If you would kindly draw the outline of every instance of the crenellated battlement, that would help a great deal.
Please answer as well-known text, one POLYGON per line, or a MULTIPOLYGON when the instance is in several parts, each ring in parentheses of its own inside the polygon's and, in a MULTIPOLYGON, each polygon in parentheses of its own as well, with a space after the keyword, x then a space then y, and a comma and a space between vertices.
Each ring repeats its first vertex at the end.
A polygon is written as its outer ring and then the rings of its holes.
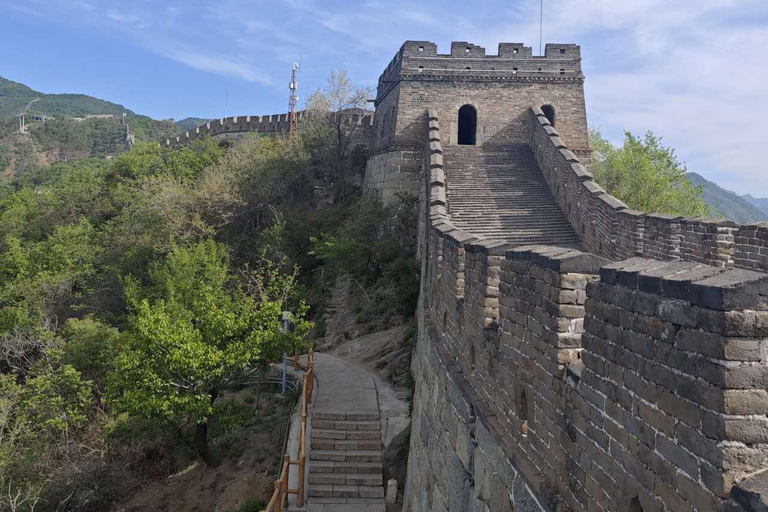
POLYGON ((520 43, 499 43, 497 55, 487 55, 485 48, 463 41, 451 43, 451 50, 449 54, 438 54, 437 44, 427 41, 406 41, 379 78, 377 98, 381 98, 400 80, 424 80, 447 79, 464 80, 545 81, 582 80, 580 46, 572 44, 546 44, 545 56, 533 56, 532 48, 520 43))
MULTIPOLYGON (((199 140, 209 137, 222 139, 241 136, 246 133, 251 132, 276 135, 281 134, 287 134, 290 130, 290 113, 284 113, 261 116, 239 116, 216 119, 198 127, 194 130, 188 131, 172 139, 168 139, 161 144, 165 147, 175 147, 193 140, 199 140)), ((363 114, 348 114, 349 122, 359 124, 361 129, 355 135, 362 140, 368 140, 370 129, 373 124, 374 112, 367 112, 363 114)), ((305 110, 297 113, 299 125, 306 116, 305 110)))

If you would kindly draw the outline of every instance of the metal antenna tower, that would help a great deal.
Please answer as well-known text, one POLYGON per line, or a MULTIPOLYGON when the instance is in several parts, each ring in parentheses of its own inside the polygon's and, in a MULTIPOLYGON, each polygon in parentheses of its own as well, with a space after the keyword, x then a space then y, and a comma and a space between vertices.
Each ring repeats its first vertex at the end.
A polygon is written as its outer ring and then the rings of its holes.
POLYGON ((298 96, 296 95, 297 87, 296 75, 299 68, 299 63, 294 63, 292 68, 291 81, 289 85, 290 94, 289 99, 290 125, 290 133, 289 135, 291 140, 296 140, 297 138, 298 123, 297 114, 298 96))

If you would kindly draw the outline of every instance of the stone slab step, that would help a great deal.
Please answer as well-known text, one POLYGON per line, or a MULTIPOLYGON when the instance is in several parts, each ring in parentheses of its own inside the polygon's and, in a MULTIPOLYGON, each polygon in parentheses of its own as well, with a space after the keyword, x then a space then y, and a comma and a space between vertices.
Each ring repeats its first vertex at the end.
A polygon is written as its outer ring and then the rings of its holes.
POLYGON ((307 512, 386 512, 386 506, 384 498, 312 498, 308 503, 307 512))
POLYGON ((311 438, 324 439, 347 440, 372 440, 381 439, 381 430, 334 430, 313 428, 311 432, 311 438))
POLYGON ((310 460, 315 461, 355 462, 381 462, 381 450, 321 450, 317 449, 310 452, 310 460))
POLYGON ((309 484, 334 485, 376 486, 383 486, 383 477, 381 473, 373 474, 339 473, 309 473, 309 484))
POLYGON ((381 474, 383 470, 382 462, 356 462, 334 461, 325 461, 317 460, 309 463, 309 473, 340 473, 363 474, 381 474))
POLYGON ((312 425, 313 429, 336 430, 343 430, 347 431, 352 430, 380 430, 380 421, 359 421, 337 420, 320 419, 316 417, 312 419, 312 425))
POLYGON ((381 439, 341 440, 337 439, 319 438, 312 436, 310 444, 311 449, 324 450, 341 450, 345 451, 354 450, 381 450, 381 439))
POLYGON ((384 490, 383 486, 372 487, 370 486, 344 485, 320 484, 310 484, 308 490, 308 494, 310 498, 316 497, 319 498, 384 498, 384 490))
POLYGON ((313 413, 313 419, 330 420, 341 421, 345 420, 358 421, 378 421, 380 418, 378 410, 372 409, 368 409, 366 410, 350 410, 346 411, 332 410, 315 410, 313 413))

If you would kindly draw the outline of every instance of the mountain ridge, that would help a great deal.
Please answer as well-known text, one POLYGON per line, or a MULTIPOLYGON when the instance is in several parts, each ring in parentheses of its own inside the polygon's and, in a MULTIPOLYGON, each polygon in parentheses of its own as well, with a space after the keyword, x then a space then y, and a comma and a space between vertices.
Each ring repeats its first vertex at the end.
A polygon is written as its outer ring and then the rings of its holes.
MULTIPOLYGON (((714 210, 713 215, 719 214, 728 219, 740 223, 746 223, 758 221, 768 221, 768 210, 763 210, 746 198, 724 188, 694 172, 688 172, 686 175, 694 186, 702 186, 703 190, 702 196, 706 203, 714 210)), ((768 206, 768 199, 766 199, 766 206, 768 206)))

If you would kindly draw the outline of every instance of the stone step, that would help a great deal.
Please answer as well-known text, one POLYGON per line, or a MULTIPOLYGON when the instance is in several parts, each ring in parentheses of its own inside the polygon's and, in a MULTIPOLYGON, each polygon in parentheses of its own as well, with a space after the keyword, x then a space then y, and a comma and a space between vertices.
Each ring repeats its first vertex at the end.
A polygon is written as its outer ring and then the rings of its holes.
POLYGON ((369 486, 347 485, 317 484, 310 484, 308 490, 309 498, 380 498, 384 498, 384 490, 383 486, 369 486))
POLYGON ((312 507, 307 510, 313 511, 322 510, 326 512, 386 512, 386 506, 384 498, 313 498, 311 501, 312 507), (315 505, 320 505, 323 509, 314 508, 315 505))
POLYGON ((316 439, 353 440, 376 440, 381 439, 381 430, 337 430, 313 428, 311 432, 311 438, 316 439))
POLYGON ((309 473, 309 484, 339 485, 374 486, 383 486, 383 477, 381 473, 375 474, 336 473, 309 473))
POLYGON ((309 473, 333 473, 356 474, 381 474, 383 470, 382 462, 360 462, 328 461, 321 461, 312 461, 309 465, 309 473))
POLYGON ((381 462, 381 450, 338 450, 334 449, 330 450, 314 449, 310 453, 310 460, 315 461, 355 462, 381 462))
POLYGON ((312 415, 313 419, 341 421, 345 420, 356 421, 378 421, 380 418, 378 410, 351 410, 347 411, 327 410, 315 410, 312 415))
POLYGON ((381 450, 381 439, 373 439, 343 440, 330 438, 317 438, 312 436, 310 444, 311 449, 324 450, 340 450, 344 451, 359 450, 381 450))
POLYGON ((444 146, 443 156, 446 185, 447 209, 452 222, 457 228, 490 240, 502 240, 518 244, 558 244, 579 245, 579 239, 552 194, 529 146, 520 145, 505 147, 474 147, 444 146))
POLYGON ((313 429, 334 430, 342 430, 346 431, 355 430, 380 430, 381 426, 379 421, 359 421, 337 420, 321 419, 313 416, 312 423, 313 429))

